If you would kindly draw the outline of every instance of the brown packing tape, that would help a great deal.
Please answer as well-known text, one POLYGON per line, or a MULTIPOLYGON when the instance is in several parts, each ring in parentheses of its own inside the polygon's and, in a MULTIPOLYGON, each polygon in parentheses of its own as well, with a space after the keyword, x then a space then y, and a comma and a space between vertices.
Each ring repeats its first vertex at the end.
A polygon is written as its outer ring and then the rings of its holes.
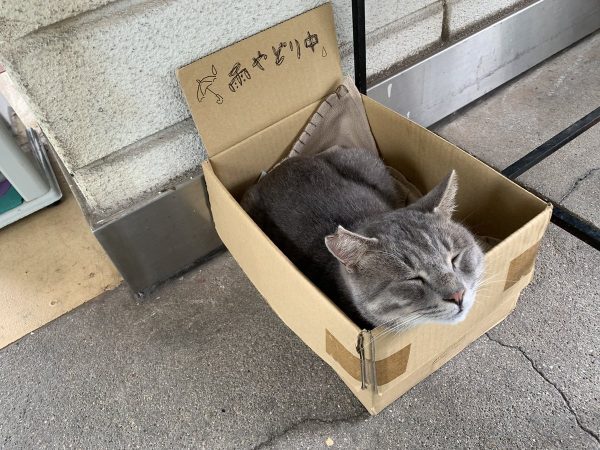
MULTIPOLYGON (((376 362, 377 385, 381 386, 388 383, 404 374, 406 370, 409 358, 411 345, 409 344, 390 356, 376 362)), ((350 376, 359 381, 361 380, 360 359, 349 351, 331 334, 329 330, 326 330, 326 352, 333 357, 334 360, 339 363, 350 376)))
POLYGON ((538 242, 512 260, 509 267, 505 284, 504 290, 508 289, 518 282, 521 278, 530 273, 534 266, 535 260, 540 244, 539 240, 538 242))
POLYGON ((410 343, 404 347, 390 356, 382 360, 376 361, 377 384, 380 386, 387 384, 405 373, 408 363, 411 347, 410 343))
POLYGON ((333 357, 334 360, 339 363, 350 376, 359 381, 361 380, 360 359, 347 350, 330 332, 329 330, 326 330, 326 352, 333 357))

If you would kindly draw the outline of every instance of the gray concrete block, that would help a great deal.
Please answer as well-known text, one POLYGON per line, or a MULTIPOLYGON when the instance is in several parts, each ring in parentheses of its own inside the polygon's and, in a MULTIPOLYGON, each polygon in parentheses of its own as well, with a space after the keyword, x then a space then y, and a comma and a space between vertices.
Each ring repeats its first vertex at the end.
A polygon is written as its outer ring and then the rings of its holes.
POLYGON ((0 49, 10 74, 25 91, 50 140, 71 172, 187 118, 189 113, 175 77, 176 68, 320 4, 323 0, 306 0, 299 2, 260 2, 242 7, 237 3, 182 1, 165 3, 147 2, 134 5, 115 3, 70 21, 64 26, 59 25, 25 37, 0 49))
MULTIPOLYGON (((388 26, 401 19, 408 18, 423 9, 437 3, 441 4, 441 0, 384 0, 376 2, 365 1, 365 26, 367 34, 377 33, 382 28, 388 26)), ((353 35, 352 24, 351 5, 346 2, 338 0, 333 1, 338 42, 341 46, 352 45, 353 35)))
MULTIPOLYGON (((379 2, 365 2, 365 22, 367 46, 367 76, 373 76, 415 55, 433 43, 439 40, 441 35, 442 13, 441 0, 412 0, 408 1, 392 0, 387 0, 379 2)), ((351 10, 345 7, 343 2, 334 2, 335 18, 343 72, 354 77, 353 38, 351 10)))
POLYGON ((74 179, 94 215, 106 217, 133 204, 138 203, 155 195, 160 191, 177 184, 186 178, 200 173, 200 162, 206 158, 206 153, 192 120, 188 119, 140 141, 94 163, 74 172, 74 179))
POLYGON ((560 53, 478 101, 451 116, 441 123, 433 127, 434 131, 498 169, 503 169, 593 110, 600 105, 600 90, 598 86, 598 74, 600 70, 600 34, 596 33, 560 53))
POLYGON ((367 36, 367 76, 386 73, 389 69, 410 57, 418 54, 440 40, 442 31, 443 11, 441 2, 435 2, 421 8, 408 16, 381 27, 367 36))
POLYGON ((38 29, 69 18, 90 10, 103 6, 116 0, 55 0, 51 1, 41 0, 2 0, 0 3, 0 42, 14 40, 38 29))
POLYGON ((490 0, 483 2, 479 0, 448 0, 448 26, 450 35, 460 33, 471 27, 484 23, 493 21, 498 15, 509 11, 519 9, 515 7, 528 3, 521 0, 490 0))
MULTIPOLYGON (((151 3, 131 6, 115 4, 15 42, 2 50, 12 77, 24 88, 53 145, 69 169, 73 171, 186 118, 189 114, 175 78, 175 70, 183 65, 322 3, 318 0, 255 3, 240 10, 236 3, 183 1, 161 5, 151 3)), ((440 32, 438 22, 426 23, 422 33, 417 25, 398 36, 401 43, 395 44, 391 36, 370 55, 372 72, 387 66, 405 55, 419 51, 418 41, 428 42, 440 32)), ((380 9, 370 9, 369 27, 377 28, 396 19, 396 14, 410 14, 429 2, 414 0, 404 7, 396 6, 391 12, 380 9)), ((341 43, 347 42, 352 37, 350 3, 338 1, 334 5, 341 43)))

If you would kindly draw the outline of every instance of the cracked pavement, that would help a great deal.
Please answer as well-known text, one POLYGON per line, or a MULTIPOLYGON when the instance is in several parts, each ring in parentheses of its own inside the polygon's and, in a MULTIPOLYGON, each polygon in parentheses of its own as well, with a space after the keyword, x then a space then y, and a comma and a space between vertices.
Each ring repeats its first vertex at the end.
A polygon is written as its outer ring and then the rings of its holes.
POLYGON ((509 345, 491 337, 487 332, 486 336, 492 341, 504 347, 513 349, 521 353, 526 360, 530 363, 532 368, 548 383, 556 389, 563 399, 565 404, 575 419, 579 427, 590 435, 595 440, 600 444, 600 438, 596 432, 583 424, 577 413, 573 408, 566 394, 538 368, 536 364, 520 346, 509 345))
POLYGON ((589 170, 582 176, 577 179, 572 185, 569 189, 560 199, 557 203, 564 204, 565 200, 573 194, 577 190, 581 187, 587 182, 588 178, 595 176, 596 172, 600 170, 600 168, 594 168, 589 170))
MULTIPOLYGON (((134 300, 124 285, 106 293, 0 351, 0 449, 73 447, 80 448, 329 448, 483 448, 600 449, 600 253, 552 224, 542 243, 533 282, 523 293, 514 313, 377 416, 371 418, 335 374, 279 321, 226 252, 162 286, 143 302, 134 300)), ((600 70, 600 38, 598 34, 564 52, 436 127, 437 132, 501 169, 600 104, 598 77, 600 70)), ((592 128, 524 176, 522 180, 599 224, 599 129, 592 128)))
POLYGON ((136 303, 124 286, 110 291, 0 351, 0 445, 3 449, 72 447, 83 448, 325 448, 328 438, 335 448, 600 448, 599 354, 600 342, 599 281, 600 253, 552 225, 541 246, 534 282, 524 291, 515 313, 377 416, 371 418, 335 374, 278 320, 227 252, 159 288, 150 299, 136 303))

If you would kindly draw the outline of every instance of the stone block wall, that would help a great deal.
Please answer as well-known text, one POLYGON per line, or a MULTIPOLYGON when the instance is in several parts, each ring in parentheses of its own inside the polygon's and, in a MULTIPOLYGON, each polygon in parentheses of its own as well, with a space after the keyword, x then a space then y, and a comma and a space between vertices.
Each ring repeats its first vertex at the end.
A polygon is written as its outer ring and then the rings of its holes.
MULTIPOLYGON (((0 60, 38 118, 43 129, 82 193, 88 210, 95 220, 107 218, 144 200, 200 171, 200 163, 206 156, 175 78, 177 68, 320 4, 323 0, 266 0, 229 2, 213 0, 57 0, 50 2, 38 0, 0 0, 0 60)), ((523 0, 367 0, 368 76, 376 77, 479 24, 493 19, 499 13, 522 4, 523 0)), ((351 0, 332 0, 344 72, 353 74, 351 0)))

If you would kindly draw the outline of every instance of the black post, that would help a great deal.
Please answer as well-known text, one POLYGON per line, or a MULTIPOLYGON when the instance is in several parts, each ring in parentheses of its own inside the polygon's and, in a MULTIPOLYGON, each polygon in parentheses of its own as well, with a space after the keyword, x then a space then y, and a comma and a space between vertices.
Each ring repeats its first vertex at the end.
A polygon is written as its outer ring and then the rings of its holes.
POLYGON ((594 248, 600 251, 600 230, 596 226, 572 213, 572 212, 558 205, 554 204, 551 220, 553 223, 594 248))
POLYGON ((365 14, 365 5, 364 0, 352 0, 353 37, 354 55, 355 79, 355 83, 358 89, 361 93, 366 95, 367 87, 366 64, 366 49, 365 14))

